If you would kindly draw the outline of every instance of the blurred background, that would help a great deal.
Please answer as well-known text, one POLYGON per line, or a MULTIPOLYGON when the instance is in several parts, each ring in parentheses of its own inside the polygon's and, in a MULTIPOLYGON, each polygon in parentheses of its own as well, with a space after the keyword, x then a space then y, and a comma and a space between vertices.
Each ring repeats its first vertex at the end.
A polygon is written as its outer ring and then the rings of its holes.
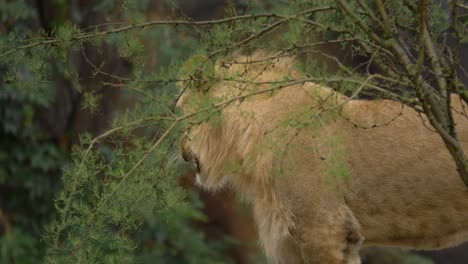
MULTIPOLYGON (((18 61, 18 73, 35 93, 12 88, 8 73, 12 68, 9 63, 0 61, 0 263, 41 263, 51 261, 46 256, 50 253, 46 229, 57 220, 57 206, 54 202, 64 186, 62 180, 64 169, 74 162, 72 158, 73 146, 81 142, 80 137, 86 134, 93 138, 103 133, 110 128, 117 113, 123 113, 126 109, 145 106, 135 95, 118 87, 124 83, 130 82, 136 68, 140 76, 156 72, 173 61, 188 56, 201 43, 185 29, 174 26, 155 29, 141 35, 99 43, 81 43, 81 48, 68 53, 66 61, 59 55, 38 62, 18 61), (42 69, 46 64, 47 78, 36 80, 27 69, 37 64, 42 69), (126 44, 129 50, 127 55, 122 49, 126 44)), ((258 246, 255 227, 252 221, 249 208, 228 189, 215 193, 206 193, 193 185, 193 168, 186 166, 175 178, 176 184, 182 188, 184 202, 189 201, 186 208, 173 216, 170 221, 159 219, 157 214, 146 216, 139 225, 139 232, 132 235, 132 248, 129 258, 139 263, 266 263, 258 246)), ((121 22, 131 23, 178 18, 196 21, 223 18, 233 9, 241 13, 246 10, 268 10, 276 5, 287 5, 287 1, 265 1, 183 0, 175 1, 153 0, 129 1, 97 0, 0 0, 0 33, 3 44, 19 35, 29 36, 30 32, 41 32, 41 36, 56 36, 61 34, 60 28, 76 28, 80 30, 104 30, 121 22)), ((435 252, 406 252, 401 250, 376 248, 363 250, 363 263, 468 263, 468 243, 459 247, 435 252)), ((325 48, 328 53, 339 56, 351 63, 360 63, 338 46, 330 45, 325 48)), ((99 144, 100 154, 110 156, 116 146, 113 142, 99 144)), ((157 124, 153 132, 142 129, 133 132, 132 136, 146 136, 157 130, 157 124)), ((163 85, 159 82, 148 84, 155 89, 163 85)), ((328 64, 327 58, 322 58, 321 63, 328 64)), ((96 259, 96 263, 107 262, 102 259, 96 259)), ((151 96, 165 96, 157 93, 151 96)))

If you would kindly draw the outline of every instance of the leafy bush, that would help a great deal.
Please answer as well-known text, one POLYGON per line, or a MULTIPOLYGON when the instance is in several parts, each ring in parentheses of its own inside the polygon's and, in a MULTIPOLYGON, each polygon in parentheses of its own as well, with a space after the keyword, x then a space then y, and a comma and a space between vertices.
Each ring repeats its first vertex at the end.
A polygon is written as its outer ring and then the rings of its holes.
MULTIPOLYGON (((451 12, 441 9, 435 1, 425 1, 421 9, 408 1, 376 1, 375 5, 369 1, 240 1, 238 7, 229 1, 226 11, 227 17, 217 20, 193 21, 172 1, 163 6, 174 15, 171 19, 145 22, 145 12, 151 9, 150 1, 102 1, 85 11, 65 5, 63 1, 53 1, 60 14, 48 30, 28 29, 24 19, 38 19, 22 1, 10 1, 1 8, 0 18, 10 31, 0 35, 1 82, 0 99, 0 178, 3 208, 10 214, 13 227, 1 240, 2 261, 24 263, 39 259, 43 254, 44 241, 47 248, 45 261, 52 263, 150 262, 169 263, 224 263, 230 261, 221 252, 229 244, 225 241, 208 241, 192 227, 191 222, 204 220, 197 197, 179 187, 179 176, 183 171, 172 158, 177 151, 177 141, 184 127, 188 118, 174 110, 174 104, 183 89, 200 83, 223 80, 243 84, 242 73, 237 76, 214 76, 212 71, 202 71, 198 66, 181 75, 180 69, 191 54, 198 54, 227 67, 235 54, 247 53, 259 49, 271 49, 277 51, 262 63, 267 67, 283 56, 302 55, 327 59, 330 70, 314 59, 297 66, 308 77, 298 81, 287 75, 270 84, 272 91, 296 83, 313 82, 333 87, 353 98, 375 96, 398 100, 426 114, 447 145, 457 163, 462 178, 467 179, 468 165, 464 155, 459 149, 454 125, 449 114, 450 100, 446 92, 457 92, 466 100, 466 87, 460 82, 457 56, 460 45, 466 41, 467 16, 458 16, 466 7, 458 1, 450 1, 451 12), (70 156, 37 127, 37 114, 56 99, 57 76, 71 85, 81 96, 81 107, 97 115, 102 112, 105 89, 118 89, 130 107, 113 109, 109 128, 100 134, 81 134, 70 156), (342 59, 318 48, 333 44, 338 45, 338 51, 346 50, 366 62, 349 66, 342 59), (103 18, 100 25, 84 26, 82 12, 103 18), (129 70, 117 75, 110 71, 116 66, 113 61, 127 65, 129 70), (441 36, 448 33, 457 44, 445 46, 441 36), (425 41, 432 43, 436 51, 420 45, 425 41), (40 241, 41 229, 45 224, 47 228, 40 241), (55 196, 55 216, 51 202, 55 196), (436 55, 441 63, 433 62, 436 55), (19 21, 11 24, 11 17, 19 21), (430 99, 437 95, 441 100, 430 99), (79 67, 86 64, 86 71, 79 67), (61 173, 61 182, 56 178, 61 173)), ((200 114, 200 123, 217 116, 223 108, 208 100, 200 114)), ((344 153, 331 162, 330 175, 348 178, 342 158, 344 153)), ((311 126, 307 124, 294 123, 298 126, 311 126)), ((228 100, 224 106, 238 100, 228 100)))

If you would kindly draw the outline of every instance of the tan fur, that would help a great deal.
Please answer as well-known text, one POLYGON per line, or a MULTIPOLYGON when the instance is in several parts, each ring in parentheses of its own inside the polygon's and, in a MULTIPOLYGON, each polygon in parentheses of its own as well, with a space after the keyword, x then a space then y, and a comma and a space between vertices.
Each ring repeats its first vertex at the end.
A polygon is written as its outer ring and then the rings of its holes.
MULTIPOLYGON (((199 161, 202 185, 209 189, 219 188, 224 182, 229 184, 252 201, 260 239, 266 254, 272 263, 360 263, 358 252, 362 245, 381 245, 425 249, 432 249, 453 246, 468 239, 468 193, 456 170, 453 160, 437 133, 432 132, 427 121, 412 109, 393 101, 385 100, 366 101, 352 100, 327 88, 310 83, 305 83, 283 88, 274 92, 262 93, 223 106, 218 116, 192 127, 187 135, 190 140, 183 145, 183 152, 188 152, 199 161), (341 165, 346 167, 339 171, 341 165)), ((295 79, 303 77, 293 69, 292 59, 281 59, 273 66, 260 63, 249 64, 235 64, 216 68, 217 77, 244 79, 240 82, 222 81, 212 86, 205 95, 191 89, 181 97, 178 104, 185 114, 199 110, 205 97, 220 103, 233 96, 244 95, 274 86, 263 83, 283 79, 285 75, 295 79), (247 82, 259 82, 264 84, 252 85, 247 82)), ((468 119, 454 111, 459 139, 468 151, 468 119)), ((255 56, 236 58, 237 62, 262 59, 266 54, 259 53, 255 56)), ((463 110, 459 99, 453 95, 453 107, 459 112, 463 110)))

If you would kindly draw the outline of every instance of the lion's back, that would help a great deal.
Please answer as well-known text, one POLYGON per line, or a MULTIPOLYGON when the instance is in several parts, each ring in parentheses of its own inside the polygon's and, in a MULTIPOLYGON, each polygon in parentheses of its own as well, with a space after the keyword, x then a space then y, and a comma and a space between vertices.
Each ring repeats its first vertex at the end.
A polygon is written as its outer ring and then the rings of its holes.
MULTIPOLYGON (((457 235, 463 230, 468 231, 468 193, 456 169, 454 161, 440 137, 433 129, 426 118, 410 108, 393 101, 382 100, 375 102, 354 102, 355 113, 351 114, 351 118, 367 127, 356 127, 354 123, 345 125, 346 148, 348 165, 352 175, 347 196, 347 200, 363 227, 364 234, 370 243, 399 244, 405 243, 421 248, 436 248, 444 245, 457 243, 467 235, 457 235)), ((458 129, 464 149, 468 149, 468 142, 464 141, 468 131, 468 123, 465 117, 460 118, 457 113, 458 129)))
MULTIPOLYGON (((323 119, 317 127, 306 128, 296 134, 297 128, 288 127, 290 133, 278 134, 287 137, 274 141, 288 147, 284 149, 286 158, 280 159, 277 164, 291 164, 286 169, 300 172, 286 180, 288 197, 292 197, 294 211, 304 211, 312 201, 324 199, 316 196, 324 193, 320 189, 330 188, 330 171, 327 166, 337 165, 336 158, 344 158, 349 177, 345 179, 337 179, 339 185, 344 186, 343 193, 346 203, 352 210, 362 227, 363 234, 368 244, 382 244, 420 248, 437 248, 456 244, 468 238, 468 193, 457 171, 452 157, 445 146, 439 134, 435 132, 424 115, 420 115, 413 109, 395 101, 383 100, 366 101, 361 99, 348 101, 345 96, 338 101, 345 105, 328 119, 323 119), (338 145, 332 144, 333 139, 338 145)), ((468 119, 455 113, 455 118, 461 143, 468 151, 468 119)), ((305 99, 299 93, 295 106, 282 113, 280 119, 295 117, 294 112, 310 105, 315 100, 305 99)), ((287 109, 273 103, 271 109, 287 109)), ((334 109, 335 103, 331 103, 328 109, 334 109)), ((315 117, 310 114, 307 118, 315 117)))

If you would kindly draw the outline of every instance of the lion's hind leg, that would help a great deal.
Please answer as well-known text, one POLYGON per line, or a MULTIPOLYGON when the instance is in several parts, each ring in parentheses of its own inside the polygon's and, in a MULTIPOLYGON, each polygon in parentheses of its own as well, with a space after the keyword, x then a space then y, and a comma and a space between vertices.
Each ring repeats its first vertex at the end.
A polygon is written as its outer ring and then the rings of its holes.
POLYGON ((320 219, 324 221, 318 221, 296 230, 296 235, 299 246, 301 255, 304 263, 311 264, 320 264, 324 263, 331 264, 360 264, 359 252, 363 239, 360 230, 359 224, 350 211, 347 207, 343 218, 343 212, 329 213, 332 215, 323 215, 314 220, 320 219))

